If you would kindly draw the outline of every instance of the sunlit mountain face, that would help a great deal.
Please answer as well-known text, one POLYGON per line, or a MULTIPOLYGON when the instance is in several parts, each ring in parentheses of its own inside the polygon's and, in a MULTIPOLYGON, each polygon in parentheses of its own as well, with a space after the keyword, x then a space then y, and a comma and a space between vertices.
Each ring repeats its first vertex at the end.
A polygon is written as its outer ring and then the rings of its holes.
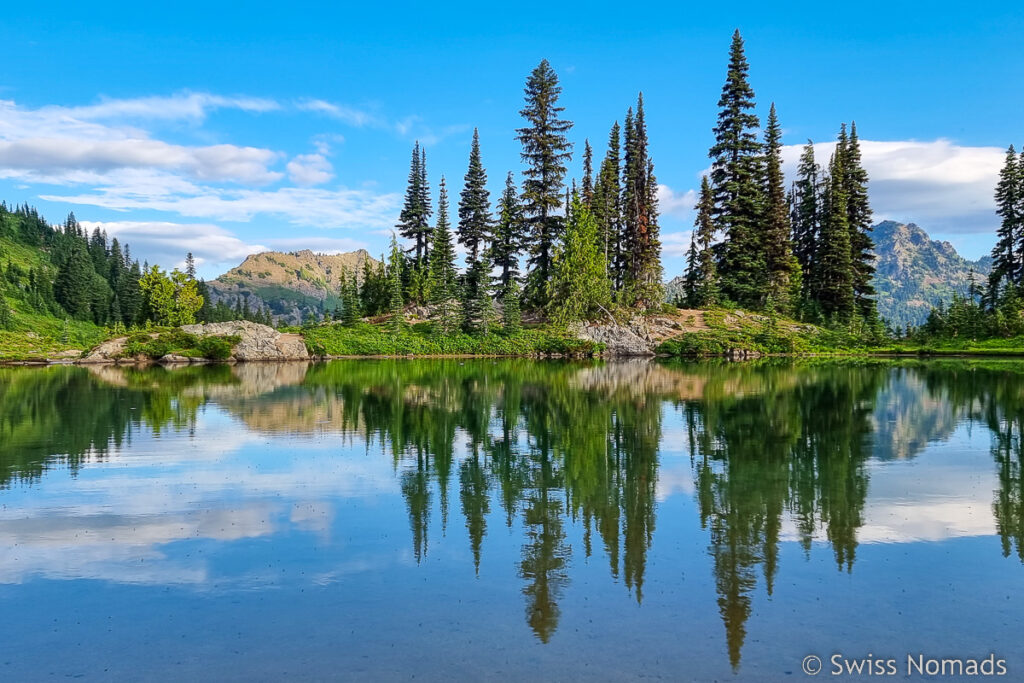
POLYGON ((1024 364, 999 361, 770 361, 759 363, 573 363, 514 360, 366 361, 139 368, 0 368, 0 603, 10 616, 0 628, 10 680, 31 679, 37 672, 111 678, 150 670, 153 678, 226 677, 405 677, 418 674, 555 678, 592 667, 596 678, 653 675, 707 679, 736 673, 772 681, 795 669, 804 655, 843 647, 852 652, 1013 650, 1011 625, 1024 623, 1024 610, 1008 599, 1024 572, 1024 486, 1020 475, 1024 364))

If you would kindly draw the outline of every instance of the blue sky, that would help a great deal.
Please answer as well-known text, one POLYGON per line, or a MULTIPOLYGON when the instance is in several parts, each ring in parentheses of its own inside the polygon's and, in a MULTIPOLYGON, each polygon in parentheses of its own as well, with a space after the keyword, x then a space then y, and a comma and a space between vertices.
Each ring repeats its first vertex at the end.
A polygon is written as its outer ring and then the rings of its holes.
MULTIPOLYGON (((203 276, 212 277, 259 249, 383 250, 399 210, 413 140, 426 143, 431 186, 445 173, 454 197, 461 186, 473 127, 478 126, 493 195, 498 193, 507 171, 521 170, 515 133, 525 77, 541 58, 549 59, 561 78, 566 116, 576 123, 571 136, 580 154, 586 137, 602 156, 609 128, 643 90, 662 201, 666 276, 678 274, 692 221, 692 197, 707 158, 732 29, 739 27, 745 39, 761 116, 775 100, 792 160, 807 138, 827 144, 843 121, 856 120, 863 140, 876 217, 915 222, 973 258, 988 252, 993 241, 992 187, 1007 144, 1023 145, 1024 15, 1013 3, 844 3, 656 4, 550 4, 405 5, 394 3, 251 3, 243 10, 190 1, 151 6, 111 1, 96 7, 54 1, 42 7, 6 6, 0 32, 5 67, 0 73, 0 197, 36 205, 54 223, 70 211, 133 245, 135 255, 172 266, 190 249, 199 257, 203 276)), ((578 154, 570 173, 581 173, 578 154)))

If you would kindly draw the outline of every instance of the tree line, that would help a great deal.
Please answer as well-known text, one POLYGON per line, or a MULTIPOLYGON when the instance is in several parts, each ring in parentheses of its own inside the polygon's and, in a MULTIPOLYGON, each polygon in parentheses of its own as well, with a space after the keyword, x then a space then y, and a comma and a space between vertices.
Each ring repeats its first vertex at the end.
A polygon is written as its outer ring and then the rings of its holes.
POLYGON ((782 166, 781 128, 775 105, 771 105, 764 130, 759 138, 760 120, 755 111, 755 99, 741 35, 737 30, 732 38, 727 75, 718 104, 720 109, 709 154, 712 163, 710 174, 702 179, 684 283, 682 304, 696 309, 724 305, 764 311, 775 311, 815 323, 860 324, 878 331, 881 325, 875 306, 871 279, 874 272, 867 173, 863 167, 856 124, 842 124, 834 151, 825 170, 816 162, 814 144, 809 140, 800 159, 796 178, 787 192, 782 166))

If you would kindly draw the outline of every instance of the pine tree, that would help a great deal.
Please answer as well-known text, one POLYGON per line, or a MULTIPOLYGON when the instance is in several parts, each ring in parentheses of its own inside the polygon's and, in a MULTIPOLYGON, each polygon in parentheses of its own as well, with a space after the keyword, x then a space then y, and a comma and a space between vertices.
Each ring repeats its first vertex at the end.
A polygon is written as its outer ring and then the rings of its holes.
POLYGON ((816 297, 816 288, 817 276, 815 259, 821 224, 821 170, 816 162, 813 143, 809 139, 800 158, 797 171, 797 178, 793 185, 789 199, 792 229, 792 238, 793 250, 801 270, 803 281, 803 299, 808 300, 816 297))
POLYGON ((573 122, 559 118, 564 108, 557 105, 561 91, 556 74, 545 58, 532 72, 525 86, 525 106, 520 113, 529 125, 516 131, 522 147, 521 157, 528 167, 524 170, 522 200, 526 222, 530 229, 530 262, 531 270, 527 288, 527 299, 536 305, 544 305, 546 301, 546 287, 551 275, 553 249, 563 229, 563 217, 556 215, 562 201, 562 189, 567 163, 571 156, 571 145, 566 138, 573 122))
MULTIPOLYGON (((54 293, 57 301, 71 317, 80 320, 88 320, 92 318, 92 296, 90 287, 94 273, 92 261, 83 242, 76 241, 67 258, 59 269, 55 282, 54 293)), ((73 213, 68 219, 73 220, 73 213)))
POLYGON ((781 132, 774 103, 772 103, 765 131, 765 184, 764 192, 765 204, 763 216, 762 239, 767 272, 767 294, 776 310, 789 314, 793 311, 793 304, 800 290, 800 274, 799 265, 793 251, 790 239, 791 227, 784 186, 781 155, 782 151, 781 132))
POLYGON ((692 242, 692 253, 687 278, 687 301, 690 306, 696 308, 707 308, 719 304, 718 278, 712 245, 715 233, 715 227, 713 222, 714 200, 713 192, 707 177, 703 176, 692 242))
POLYGON ((387 274, 388 290, 388 309, 389 313, 388 328, 393 333, 397 333, 404 329, 407 323, 405 319, 402 280, 402 272, 405 259, 396 237, 392 234, 387 274))
POLYGON ((851 260, 850 237, 843 165, 844 157, 842 148, 838 146, 830 165, 829 182, 824 204, 825 210, 816 257, 817 267, 817 300, 823 313, 832 320, 848 321, 854 310, 853 274, 851 260))
POLYGON ((754 112, 754 93, 747 80, 749 67, 744 54, 743 41, 738 30, 733 35, 727 78, 719 102, 720 111, 714 132, 715 142, 708 154, 713 161, 711 178, 715 196, 714 222, 725 234, 719 266, 723 294, 742 307, 758 308, 763 302, 766 268, 758 227, 761 221, 761 160, 762 148, 755 135, 760 121, 754 112))
POLYGON ((467 265, 471 266, 479 258, 481 248, 486 248, 486 244, 491 236, 491 224, 489 192, 486 187, 487 176, 482 164, 480 152, 478 130, 474 129, 468 168, 465 178, 465 184, 461 193, 458 212, 459 216, 458 235, 460 243, 464 245, 467 251, 467 265))
POLYGON ((1024 183, 1021 179, 1024 175, 1024 164, 1017 154, 1013 145, 1008 148, 995 193, 996 211, 1002 221, 997 231, 997 242, 992 252, 993 264, 989 278, 988 297, 988 304, 990 308, 994 307, 1004 289, 1020 285, 1024 269, 1021 257, 1024 252, 1020 246, 1024 237, 1024 183))
POLYGON ((872 217, 868 194, 868 175, 863 166, 856 124, 852 122, 849 137, 844 146, 843 168, 850 236, 854 294, 858 313, 866 320, 870 321, 877 318, 872 281, 875 272, 871 221, 872 217))
POLYGON ((444 177, 441 178, 437 220, 432 237, 430 257, 430 273, 428 284, 430 302, 433 306, 434 330, 442 334, 449 334, 457 330, 460 324, 458 307, 457 274, 455 266, 455 254, 448 216, 449 205, 444 177))
POLYGON ((661 245, 659 235, 657 204, 657 183, 653 173, 653 164, 649 156, 647 133, 642 92, 638 97, 636 114, 627 128, 626 162, 624 170, 623 217, 624 243, 629 256, 624 274, 623 291, 625 295, 624 303, 628 305, 650 308, 661 304, 663 298, 661 257, 661 245))
POLYGON ((403 207, 397 227, 402 237, 412 242, 413 263, 419 265, 427 255, 428 244, 431 231, 429 224, 431 212, 429 200, 429 188, 427 184, 425 150, 422 149, 417 141, 413 149, 407 188, 403 207))
POLYGON ((595 186, 592 210, 597 226, 597 240, 605 258, 606 266, 614 291, 621 287, 623 267, 625 262, 624 245, 622 241, 622 205, 620 176, 621 172, 620 143, 621 129, 616 121, 610 132, 607 152, 601 166, 595 186))
POLYGON ((498 279, 499 292, 503 294, 507 293, 512 283, 518 279, 519 256, 522 246, 522 211, 511 171, 507 177, 504 191, 498 205, 498 220, 494 237, 490 250, 492 263, 500 272, 498 279))

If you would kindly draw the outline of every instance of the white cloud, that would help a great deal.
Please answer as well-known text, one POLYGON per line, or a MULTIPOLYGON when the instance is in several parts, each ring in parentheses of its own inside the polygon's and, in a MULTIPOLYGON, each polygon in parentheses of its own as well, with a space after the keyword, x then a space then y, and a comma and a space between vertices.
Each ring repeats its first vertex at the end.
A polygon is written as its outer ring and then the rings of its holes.
POLYGON ((182 265, 185 253, 192 252, 198 266, 235 265, 248 255, 269 250, 265 245, 246 243, 228 231, 214 224, 189 224, 155 221, 79 221, 90 232, 97 228, 107 233, 109 237, 129 244, 135 255, 144 254, 149 261, 170 267, 182 265))
POLYGON ((372 125, 383 125, 381 121, 373 115, 358 109, 344 105, 335 104, 321 99, 307 99, 301 101, 296 105, 299 110, 322 114, 357 127, 372 125))
POLYGON ((234 109, 254 113, 278 110, 280 106, 275 100, 244 96, 228 97, 204 93, 181 92, 170 96, 153 96, 125 99, 102 98, 98 104, 71 107, 47 106, 40 111, 57 115, 88 120, 119 118, 152 119, 203 119, 211 109, 234 109))
POLYGON ((288 163, 286 168, 292 182, 302 186, 308 186, 321 184, 333 179, 333 167, 326 157, 321 153, 313 154, 298 155, 288 163))
POLYGON ((674 257, 685 258, 687 252, 690 246, 692 231, 679 231, 681 232, 662 233, 661 238, 663 255, 669 257, 674 257))
POLYGON ((275 250, 282 251, 292 251, 308 249, 318 253, 333 254, 349 252, 369 247, 365 242, 349 238, 335 238, 319 236, 310 236, 308 237, 296 237, 284 239, 275 239, 267 240, 267 244, 275 250))
POLYGON ((688 216, 695 206, 697 201, 697 193, 693 188, 681 193, 675 191, 667 185, 659 184, 657 188, 657 198, 660 212, 664 214, 682 216, 688 216))
MULTIPOLYGON (((876 220, 890 219, 917 223, 930 232, 955 233, 993 232, 997 224, 994 208, 993 194, 1005 152, 999 148, 962 146, 944 138, 930 142, 908 141, 861 141, 863 164, 868 173, 870 197, 876 220)), ((783 153, 787 177, 794 178, 802 145, 785 146, 783 153)), ((814 146, 819 164, 826 165, 834 149, 834 143, 819 143, 814 146)))

